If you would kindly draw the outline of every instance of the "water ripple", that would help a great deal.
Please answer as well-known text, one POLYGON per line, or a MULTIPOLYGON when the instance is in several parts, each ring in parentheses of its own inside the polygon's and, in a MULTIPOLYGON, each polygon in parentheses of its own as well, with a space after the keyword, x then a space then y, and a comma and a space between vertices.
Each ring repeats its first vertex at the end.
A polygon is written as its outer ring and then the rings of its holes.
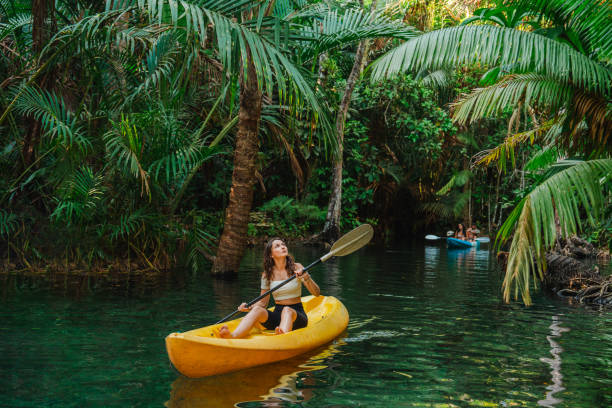
MULTIPOLYGON (((347 332, 330 349, 324 348, 309 356, 227 375, 192 381, 179 376, 170 368, 162 340, 166 334, 209 324, 258 294, 259 251, 246 258, 240 281, 218 282, 207 276, 185 276, 183 286, 159 289, 154 296, 130 297, 113 293, 75 299, 51 293, 24 291, 6 299, 0 307, 0 387, 0 406, 39 407, 121 406, 302 407, 451 407, 480 406, 581 408, 612 406, 612 317, 607 309, 568 305, 565 301, 536 293, 531 307, 501 302, 501 276, 487 250, 449 251, 442 246, 430 245, 388 249, 370 248, 327 262, 311 272, 324 293, 340 298, 351 314, 347 332)), ((294 253, 302 263, 320 256, 316 250, 305 247, 294 253)))

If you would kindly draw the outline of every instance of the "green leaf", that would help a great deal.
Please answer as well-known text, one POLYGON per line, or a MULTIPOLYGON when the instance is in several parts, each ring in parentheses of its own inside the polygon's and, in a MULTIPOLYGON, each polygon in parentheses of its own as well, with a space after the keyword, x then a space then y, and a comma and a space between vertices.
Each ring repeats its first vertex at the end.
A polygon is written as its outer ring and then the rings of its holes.
POLYGON ((577 163, 543 181, 530 192, 512 212, 500 229, 497 236, 497 247, 512 237, 503 286, 504 299, 509 302, 514 293, 514 298, 521 297, 525 304, 531 304, 530 289, 532 278, 534 286, 546 273, 545 252, 553 247, 557 236, 555 212, 560 223, 560 237, 568 237, 577 233, 581 228, 581 219, 583 210, 589 223, 593 225, 601 218, 605 203, 601 181, 612 172, 612 159, 599 159, 577 163))

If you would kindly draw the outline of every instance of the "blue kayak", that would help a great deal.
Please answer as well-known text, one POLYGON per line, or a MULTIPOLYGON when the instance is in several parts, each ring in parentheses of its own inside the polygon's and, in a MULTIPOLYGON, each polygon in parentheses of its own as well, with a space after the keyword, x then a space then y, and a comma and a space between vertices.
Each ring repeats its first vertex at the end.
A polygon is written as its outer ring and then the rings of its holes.
POLYGON ((478 241, 473 241, 475 242, 452 238, 447 238, 447 247, 450 249, 462 249, 474 247, 478 247, 479 243, 478 241))

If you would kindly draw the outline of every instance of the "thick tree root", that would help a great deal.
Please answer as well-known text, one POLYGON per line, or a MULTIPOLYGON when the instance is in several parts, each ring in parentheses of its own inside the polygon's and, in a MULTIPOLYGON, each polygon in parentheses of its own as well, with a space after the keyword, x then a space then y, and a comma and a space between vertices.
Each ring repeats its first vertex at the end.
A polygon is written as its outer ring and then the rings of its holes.
POLYGON ((555 252, 546 255, 548 269, 543 282, 544 287, 551 289, 559 296, 574 299, 580 303, 597 304, 612 304, 612 276, 602 277, 597 266, 590 266, 574 258, 593 258, 597 250, 578 238, 574 237, 564 242, 564 246, 555 252))

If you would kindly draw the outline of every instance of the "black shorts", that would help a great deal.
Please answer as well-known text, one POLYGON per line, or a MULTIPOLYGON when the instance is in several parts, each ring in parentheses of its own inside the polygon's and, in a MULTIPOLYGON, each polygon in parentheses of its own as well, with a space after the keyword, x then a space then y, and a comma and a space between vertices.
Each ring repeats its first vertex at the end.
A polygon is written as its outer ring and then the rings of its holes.
POLYGON ((293 324, 292 330, 294 330, 306 327, 308 323, 308 318, 306 313, 301 302, 296 304, 286 305, 276 304, 274 309, 271 313, 268 309, 268 319, 261 324, 268 330, 273 330, 280 325, 281 319, 281 315, 282 311, 285 307, 289 307, 296 311, 297 316, 293 324))

